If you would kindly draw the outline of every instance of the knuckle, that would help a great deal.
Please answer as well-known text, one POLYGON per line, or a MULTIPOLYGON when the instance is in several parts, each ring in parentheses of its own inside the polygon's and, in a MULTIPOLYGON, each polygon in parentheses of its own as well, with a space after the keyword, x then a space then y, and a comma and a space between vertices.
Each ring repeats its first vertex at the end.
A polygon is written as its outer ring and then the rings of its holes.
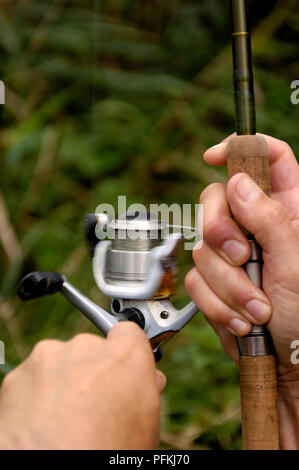
POLYGON ((288 214, 286 209, 280 203, 275 201, 275 202, 273 205, 273 214, 278 224, 282 224, 288 221, 288 214))
POLYGON ((100 345, 104 340, 100 337, 94 334, 88 333, 81 333, 76 335, 71 339, 69 340, 69 344, 72 346, 81 348, 84 347, 88 347, 100 345))
POLYGON ((224 185, 221 183, 212 183, 205 188, 201 194, 200 199, 200 203, 202 203, 208 199, 206 198, 209 198, 211 194, 217 192, 222 189, 224 185))
POLYGON ((116 361, 126 361, 132 355, 134 350, 135 350, 136 345, 134 340, 130 337, 122 337, 124 338, 120 338, 116 345, 114 346, 113 351, 113 356, 116 361))
POLYGON ((216 212, 212 217, 206 217, 204 222, 203 231, 203 237, 206 244, 213 248, 213 247, 220 248, 223 242, 223 241, 231 239, 238 237, 239 234, 233 223, 232 218, 230 213, 219 211, 219 213, 216 212))
POLYGON ((205 242, 207 241, 203 241, 202 246, 198 249, 194 249, 192 253, 192 258, 198 272, 201 272, 205 266, 208 266, 208 264, 213 256, 213 249, 205 242))
POLYGON ((116 362, 121 363, 132 363, 135 369, 140 369, 148 362, 149 358, 152 359, 152 353, 149 341, 141 342, 137 340, 133 337, 126 337, 120 339, 116 347, 114 347, 113 353, 113 357, 116 362))
POLYGON ((189 291, 189 288, 193 285, 194 281, 194 271, 193 269, 189 271, 185 277, 185 286, 189 291))
POLYGON ((39 342, 35 345, 30 355, 31 357, 38 358, 45 358, 49 355, 52 355, 53 352, 56 347, 61 345, 62 344, 60 341, 52 339, 47 339, 39 342))
POLYGON ((16 373, 17 372, 13 371, 9 373, 4 377, 4 378, 1 385, 1 389, 7 389, 14 388, 15 381, 15 377, 16 373))
POLYGON ((265 221, 267 225, 269 224, 273 225, 274 222, 276 226, 284 225, 289 219, 287 211, 279 202, 271 200, 271 202, 268 207, 266 213, 265 221))
POLYGON ((187 290, 190 294, 192 294, 194 290, 196 282, 196 270, 197 269, 193 268, 187 274, 185 278, 185 286, 187 290))
POLYGON ((226 316, 224 312, 216 309, 214 309, 213 312, 205 312, 205 316, 209 319, 210 322, 215 323, 218 325, 224 326, 226 323, 226 316))
POLYGON ((196 266, 199 265, 203 258, 205 249, 205 242, 203 242, 203 244, 201 248, 199 249, 193 249, 192 254, 193 261, 196 266))
POLYGON ((120 343, 120 349, 123 355, 128 356, 128 357, 136 355, 140 355, 145 350, 145 346, 148 346, 147 342, 143 343, 138 340, 133 336, 129 336, 122 339, 120 343))
POLYGON ((216 306, 211 310, 203 310, 204 315, 207 319, 211 325, 219 326, 222 327, 226 327, 228 324, 231 317, 232 319, 232 314, 231 310, 229 306, 222 306, 222 309, 220 306, 216 306))
POLYGON ((212 243, 220 232, 221 234, 220 227, 220 223, 221 221, 218 217, 218 220, 215 216, 214 218, 204 223, 203 232, 203 236, 205 241, 208 243, 212 241, 212 243))
POLYGON ((292 148, 289 143, 288 143, 284 141, 282 141, 285 148, 285 153, 289 153, 293 154, 294 153, 292 148))

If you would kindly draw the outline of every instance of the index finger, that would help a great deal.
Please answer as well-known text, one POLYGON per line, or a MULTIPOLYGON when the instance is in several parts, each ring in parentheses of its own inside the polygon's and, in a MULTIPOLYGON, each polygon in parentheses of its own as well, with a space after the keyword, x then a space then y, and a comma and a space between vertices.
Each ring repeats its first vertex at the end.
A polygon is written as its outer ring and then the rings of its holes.
MULTIPOLYGON (((265 138, 268 144, 269 150, 270 173, 272 192, 280 192, 287 191, 299 186, 299 167, 295 156, 290 146, 285 142, 267 135, 259 134, 265 138)), ((204 154, 204 159, 208 164, 216 166, 226 166, 226 151, 228 138, 221 143, 207 150, 204 154)))

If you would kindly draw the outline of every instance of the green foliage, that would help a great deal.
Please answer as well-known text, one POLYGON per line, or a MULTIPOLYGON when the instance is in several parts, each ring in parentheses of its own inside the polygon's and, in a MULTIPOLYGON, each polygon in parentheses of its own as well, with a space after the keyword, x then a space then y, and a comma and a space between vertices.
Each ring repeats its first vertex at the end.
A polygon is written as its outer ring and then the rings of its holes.
MULTIPOLYGON (((1 77, 6 87, 6 103, 2 111, 0 142, 1 176, 0 214, 1 218, 1 286, 0 323, 1 339, 5 341, 7 364, 0 369, 3 374, 20 362, 40 339, 50 337, 66 340, 76 333, 96 330, 62 298, 57 296, 22 304, 16 296, 16 286, 21 276, 32 270, 58 270, 65 273, 78 288, 107 309, 109 301, 98 292, 92 278, 90 262, 84 245, 82 223, 84 216, 102 202, 116 204, 119 193, 127 195, 128 203, 136 202, 197 203, 200 192, 211 182, 226 180, 225 168, 209 168, 202 160, 203 151, 234 131, 234 113, 230 40, 230 23, 228 3, 221 0, 176 0, 171 2, 118 0, 86 1, 81 0, 66 1, 28 0, 24 2, 2 2, 0 8, 1 77)), ((164 350, 164 358, 159 366, 168 376, 168 385, 163 397, 161 448, 240 448, 239 388, 236 366, 224 353, 215 334, 199 314, 164 350)), ((258 130, 285 140, 299 153, 298 108, 290 103, 290 83, 299 77, 297 46, 299 27, 298 0, 263 2, 252 0, 253 28, 258 124, 258 130)), ((180 304, 186 301, 182 277, 192 265, 190 252, 181 257, 181 277, 175 299, 180 304)))

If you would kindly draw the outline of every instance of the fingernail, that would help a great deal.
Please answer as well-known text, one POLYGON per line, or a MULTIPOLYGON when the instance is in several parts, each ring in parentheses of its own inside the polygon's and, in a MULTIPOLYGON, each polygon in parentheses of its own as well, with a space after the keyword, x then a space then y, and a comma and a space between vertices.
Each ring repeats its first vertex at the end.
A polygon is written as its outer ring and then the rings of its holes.
POLYGON ((156 371, 156 379, 159 391, 160 391, 160 393, 165 389, 166 383, 166 378, 164 374, 160 371, 156 371))
POLYGON ((217 144, 211 147, 204 152, 204 156, 206 153, 210 153, 209 152, 217 149, 220 148, 220 147, 225 145, 226 144, 222 142, 222 143, 217 144))
POLYGON ((193 251, 200 250, 203 246, 203 240, 201 240, 197 242, 193 248, 193 251))
POLYGON ((246 304, 246 309, 254 318, 260 322, 267 322, 269 319, 271 312, 271 307, 269 304, 259 300, 255 299, 250 301, 246 304))
POLYGON ((240 335, 244 335, 248 333, 249 328, 248 324, 239 319, 235 318, 236 319, 232 319, 229 324, 229 331, 235 335, 239 336, 240 335))
POLYGON ((239 196, 243 201, 247 202, 251 202, 258 198, 259 196, 262 191, 253 181, 249 176, 245 175, 240 179, 240 180, 236 188, 239 196))
POLYGON ((215 145, 209 148, 209 150, 218 148, 219 147, 223 145, 226 145, 222 142, 220 143, 215 145))
POLYGON ((235 263, 237 263, 244 260, 244 258, 246 255, 248 250, 246 246, 242 243, 238 241, 234 240, 227 240, 222 246, 222 250, 224 254, 228 257, 235 263))

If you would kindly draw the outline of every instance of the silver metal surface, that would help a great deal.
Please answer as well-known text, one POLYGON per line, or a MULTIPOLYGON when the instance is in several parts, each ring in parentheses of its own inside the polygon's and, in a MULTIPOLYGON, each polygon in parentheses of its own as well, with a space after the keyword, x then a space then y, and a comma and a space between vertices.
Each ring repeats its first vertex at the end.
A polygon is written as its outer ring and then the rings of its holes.
MULTIPOLYGON (((266 327, 262 325, 253 325, 251 333, 244 337, 237 337, 237 341, 239 352, 241 356, 265 356, 273 353, 273 346, 266 327)), ((262 269, 263 263, 261 249, 254 239, 249 240, 251 247, 251 253, 250 260, 245 264, 244 268, 249 278, 257 287, 262 288, 262 269)))
POLYGON ((112 221, 109 226, 108 234, 108 238, 112 243, 106 253, 106 279, 108 283, 114 280, 125 281, 143 281, 148 277, 148 273, 151 254, 150 253, 153 248, 160 245, 162 241, 162 233, 166 227, 164 223, 158 219, 154 214, 142 213, 136 212, 122 214, 120 218, 112 221))
POLYGON ((112 221, 108 227, 108 237, 112 242, 112 250, 131 251, 150 251, 155 246, 160 244, 166 226, 164 222, 160 220, 153 214, 142 213, 137 211, 138 212, 122 214, 119 218, 112 221))
POLYGON ((107 279, 129 280, 142 281, 147 278, 149 258, 150 256, 150 251, 130 251, 114 250, 111 245, 107 252, 106 268, 106 273, 107 279))
POLYGON ((104 334, 107 335, 109 331, 119 320, 114 317, 82 294, 73 286, 69 282, 65 281, 62 286, 62 290, 61 291, 64 296, 82 313, 104 334))
POLYGON ((261 288, 262 286, 262 267, 260 263, 256 261, 249 261, 245 266, 244 268, 249 278, 257 287, 261 288))
POLYGON ((269 336, 265 334, 264 328, 261 335, 256 335, 252 333, 248 336, 243 337, 238 339, 238 344, 239 352, 241 356, 249 356, 253 357, 260 356, 265 356, 273 354, 273 347, 272 342, 269 336))
POLYGON ((119 238, 122 234, 118 231, 115 236, 116 238, 112 239, 112 250, 119 250, 124 252, 129 251, 137 252, 142 251, 150 251, 154 247, 161 243, 161 237, 159 234, 155 235, 152 234, 153 238, 150 238, 148 232, 139 232, 136 238, 132 237, 132 232, 131 234, 131 239, 126 232, 126 238, 119 238))
MULTIPOLYGON (((198 311, 197 307, 192 301, 180 310, 176 309, 169 300, 133 300, 113 299, 119 301, 122 309, 129 308, 138 308, 144 316, 145 322, 144 330, 149 340, 169 331, 174 332, 180 331, 192 318, 198 311), (168 312, 168 318, 162 318, 160 312, 168 312)), ((112 327, 120 321, 124 321, 124 316, 120 313, 112 315, 94 303, 82 294, 73 286, 65 280, 62 287, 62 294, 97 327, 100 331, 106 335, 112 327)))
POLYGON ((249 241, 251 248, 251 254, 249 262, 250 261, 262 261, 262 255, 260 246, 257 243, 254 239, 250 239, 247 241, 249 241))
POLYGON ((126 214, 122 214, 124 215, 114 220, 109 224, 109 229, 113 230, 136 231, 160 231, 164 230, 166 226, 165 223, 152 214, 150 218, 147 218, 146 214, 141 214, 132 219, 125 218, 126 214))
POLYGON ((169 266, 171 260, 178 246, 184 239, 182 234, 178 233, 173 233, 160 245, 152 249, 149 254, 147 276, 143 281, 121 280, 111 280, 107 279, 107 253, 111 245, 111 241, 103 241, 96 246, 92 262, 93 264, 93 272, 95 281, 98 287, 105 295, 125 299, 148 299, 154 296, 161 284, 162 278, 169 266))
POLYGON ((146 323, 145 330, 144 330, 149 340, 169 331, 178 332, 189 322, 198 311, 198 307, 192 302, 188 303, 184 308, 177 310, 169 300, 163 300, 122 300, 123 306, 125 308, 135 307, 139 309, 144 315, 146 323), (164 319, 161 316, 161 312, 165 312, 166 310, 168 314, 168 317, 164 319))

